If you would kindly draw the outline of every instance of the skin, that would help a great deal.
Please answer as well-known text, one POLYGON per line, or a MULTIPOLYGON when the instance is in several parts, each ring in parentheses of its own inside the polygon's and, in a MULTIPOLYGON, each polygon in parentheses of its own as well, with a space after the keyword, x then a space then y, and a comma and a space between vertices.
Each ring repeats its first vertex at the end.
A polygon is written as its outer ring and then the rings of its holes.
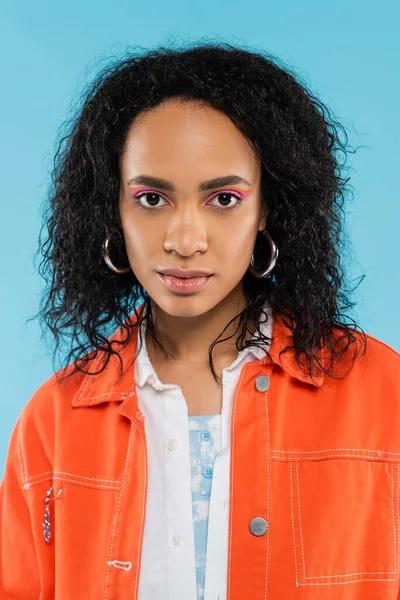
MULTIPOLYGON (((170 99, 161 105, 139 116, 131 125, 120 161, 120 190, 119 203, 120 217, 129 263, 138 280, 150 295, 156 332, 171 358, 167 358, 146 339, 149 355, 159 375, 163 373, 163 383, 173 375, 188 387, 189 372, 193 384, 193 374, 209 372, 208 349, 229 321, 245 307, 242 279, 249 265, 257 233, 265 228, 267 211, 262 205, 260 192, 261 174, 260 164, 248 141, 225 114, 199 102, 170 99), (180 294, 170 290, 158 277, 156 270, 171 267, 207 269, 214 274, 205 287, 189 295, 180 294), (251 185, 241 184, 220 186, 207 191, 199 191, 199 184, 225 175, 239 175, 251 185), (142 174, 167 180, 175 187, 175 191, 168 191, 156 186, 128 185, 129 180, 142 174), (218 196, 217 192, 222 189, 250 192, 235 209, 228 208, 238 203, 234 196, 218 196), (142 209, 132 194, 137 190, 152 190, 139 200, 148 210, 142 209)), ((215 345, 213 358, 220 371, 237 357, 234 339, 215 345)))

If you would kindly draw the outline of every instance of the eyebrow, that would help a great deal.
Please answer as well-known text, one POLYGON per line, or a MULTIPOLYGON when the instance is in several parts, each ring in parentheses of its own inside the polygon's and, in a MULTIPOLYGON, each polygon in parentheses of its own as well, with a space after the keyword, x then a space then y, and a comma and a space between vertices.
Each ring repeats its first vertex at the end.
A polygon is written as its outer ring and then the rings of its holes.
MULTIPOLYGON (((199 190, 204 191, 229 185, 242 184, 249 186, 251 185, 248 181, 241 177, 236 175, 228 175, 219 177, 203 182, 199 186, 199 190)), ((140 175, 133 178, 128 181, 128 186, 137 185, 145 185, 151 187, 156 187, 168 191, 176 191, 175 186, 169 181, 156 177, 144 175, 140 175)))

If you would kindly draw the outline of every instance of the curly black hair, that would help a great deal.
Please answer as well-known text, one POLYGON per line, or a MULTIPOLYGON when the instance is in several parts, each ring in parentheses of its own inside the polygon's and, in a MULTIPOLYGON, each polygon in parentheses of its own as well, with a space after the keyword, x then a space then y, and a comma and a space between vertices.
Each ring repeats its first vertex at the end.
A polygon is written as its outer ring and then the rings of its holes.
MULTIPOLYGON (((263 337, 259 327, 266 301, 291 329, 293 344, 282 350, 294 349, 299 368, 304 368, 299 359, 304 356, 309 374, 322 371, 335 378, 334 365, 351 347, 354 351, 351 367, 361 350, 366 351, 367 336, 344 312, 354 305, 344 287, 345 274, 341 262, 344 243, 343 207, 350 177, 345 177, 347 154, 351 152, 345 127, 332 118, 332 113, 281 60, 264 51, 251 51, 223 42, 203 43, 197 42, 183 49, 161 46, 155 49, 130 52, 99 71, 91 85, 86 89, 65 135, 59 140, 51 176, 51 185, 44 209, 44 220, 39 237, 39 251, 43 258, 38 270, 48 285, 41 296, 39 316, 43 334, 50 329, 55 341, 53 361, 63 337, 72 338, 63 373, 64 378, 78 371, 94 374, 102 372, 113 353, 121 360, 115 345, 128 343, 139 321, 137 309, 142 302, 150 309, 151 299, 132 272, 117 274, 108 268, 103 258, 103 242, 112 232, 113 246, 110 253, 118 266, 128 261, 123 241, 118 205, 120 179, 119 162, 130 125, 140 112, 149 110, 171 97, 203 102, 225 113, 250 142, 261 162, 261 201, 268 205, 268 231, 279 248, 279 257, 272 276, 259 279, 247 271, 242 281, 247 306, 226 328, 236 319, 241 332, 236 342, 237 349, 269 342, 270 338, 263 337), (99 352, 105 357, 100 371, 83 370, 99 352), (331 357, 329 369, 318 360, 318 350, 324 343, 331 357), (255 324, 262 341, 244 340, 250 323, 255 324), (116 328, 122 328, 123 338, 117 342, 109 335, 116 328), (42 230, 47 225, 48 237, 42 244, 42 230), (136 318, 132 325, 130 317, 134 311, 136 318)), ((255 244, 256 268, 265 269, 269 250, 261 233, 255 244)), ((153 340, 162 347, 155 334, 151 310, 147 310, 148 327, 153 340)), ((223 332, 209 347, 209 363, 215 380, 221 382, 213 369, 212 350, 223 332)))

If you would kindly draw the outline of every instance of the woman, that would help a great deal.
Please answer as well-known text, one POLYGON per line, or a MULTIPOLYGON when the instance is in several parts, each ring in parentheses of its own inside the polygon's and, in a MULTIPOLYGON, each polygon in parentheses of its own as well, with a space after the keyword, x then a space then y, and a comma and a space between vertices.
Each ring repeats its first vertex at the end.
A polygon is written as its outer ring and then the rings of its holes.
POLYGON ((56 158, 41 272, 52 274, 39 314, 59 345, 60 336, 70 332, 73 343, 65 365, 35 392, 21 413, 11 436, 1 493, 1 599, 101 599, 247 600, 270 599, 399 599, 399 511, 400 427, 399 355, 392 348, 345 323, 344 311, 353 305, 345 292, 339 252, 342 229, 340 214, 347 183, 339 157, 346 156, 346 133, 327 108, 272 57, 222 44, 194 45, 187 50, 158 49, 129 57, 103 70, 92 85, 56 158))

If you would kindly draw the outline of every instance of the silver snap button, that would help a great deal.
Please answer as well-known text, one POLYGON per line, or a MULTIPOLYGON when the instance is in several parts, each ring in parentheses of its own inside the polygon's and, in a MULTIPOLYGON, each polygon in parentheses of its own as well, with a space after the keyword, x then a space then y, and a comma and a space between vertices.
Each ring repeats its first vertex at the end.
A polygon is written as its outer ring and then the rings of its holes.
POLYGON ((259 376, 258 376, 255 382, 256 389, 261 392, 265 391, 269 388, 270 382, 269 376, 261 375, 259 376))
POLYGON ((260 517, 255 517, 250 521, 249 528, 252 534, 256 536, 261 536, 265 534, 268 529, 268 524, 266 520, 264 518, 260 517))

